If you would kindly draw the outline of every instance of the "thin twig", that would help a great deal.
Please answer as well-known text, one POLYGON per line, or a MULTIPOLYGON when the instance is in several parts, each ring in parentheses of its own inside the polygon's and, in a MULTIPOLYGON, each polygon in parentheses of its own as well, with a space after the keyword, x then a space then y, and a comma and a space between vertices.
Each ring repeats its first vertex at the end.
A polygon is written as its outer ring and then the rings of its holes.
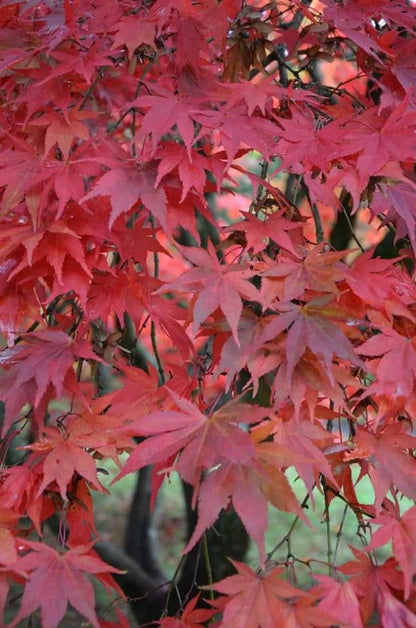
POLYGON ((96 76, 94 80, 86 91, 84 96, 79 107, 80 111, 86 104, 99 81, 103 78, 105 70, 105 67, 101 67, 98 71, 96 76))
POLYGON ((327 484, 326 489, 330 491, 345 503, 353 510, 356 515, 361 514, 359 515, 364 515, 370 518, 374 518, 375 515, 365 510, 358 505, 353 503, 349 501, 337 490, 327 484))
MULTIPOLYGON (((207 539, 206 533, 203 534, 202 541, 202 548, 207 576, 209 586, 213 584, 213 577, 211 564, 209 555, 207 539)), ((209 596, 211 600, 214 600, 214 592, 211 588, 209 591, 209 596)))
POLYGON ((349 227, 351 236, 358 246, 363 253, 365 252, 365 249, 360 242, 354 231, 353 225, 352 225, 350 217, 343 204, 341 202, 341 208, 349 227))
POLYGON ((163 611, 162 616, 163 617, 167 615, 169 611, 168 609, 171 596, 174 589, 176 590, 180 604, 182 605, 182 603, 176 583, 178 577, 182 569, 186 557, 187 556, 183 555, 180 560, 178 564, 171 580, 170 581, 168 591, 166 597, 165 606, 163 611))
MULTIPOLYGON (((154 63, 156 58, 155 54, 150 60, 143 70, 143 71, 139 79, 138 84, 136 89, 135 98, 139 96, 141 86, 145 86, 149 90, 148 86, 144 82, 144 78, 154 63)), ((132 147, 132 156, 136 158, 136 146, 135 139, 137 119, 137 111, 136 107, 132 107, 132 140, 133 138, 132 147)))
POLYGON ((325 509, 324 513, 325 515, 326 535, 327 543, 327 558, 328 570, 330 577, 333 573, 333 558, 332 541, 330 524, 329 505, 327 486, 323 477, 322 479, 322 486, 324 491, 325 509))
POLYGON ((324 240, 324 233, 321 218, 318 210, 316 204, 312 201, 309 190, 305 182, 302 177, 301 181, 301 185, 303 189, 311 209, 315 226, 316 239, 318 244, 324 240))
MULTIPOLYGON (((285 543, 290 544, 290 539, 296 527, 299 520, 299 516, 296 516, 292 522, 286 534, 273 548, 267 555, 266 560, 269 561, 280 547, 285 543)), ((307 493, 301 504, 301 507, 304 508, 309 500, 309 493, 307 493)))
POLYGON ((324 233, 322 225, 321 218, 319 212, 315 203, 311 202, 310 205, 315 225, 315 229, 317 242, 318 244, 324 240, 324 233))
POLYGON ((157 345, 156 336, 156 329, 154 321, 152 319, 151 326, 151 342, 153 351, 157 364, 159 376, 162 384, 165 384, 166 378, 161 360, 157 345))
MULTIPOLYGON (((249 209, 250 213, 257 214, 263 200, 264 194, 264 186, 260 183, 258 186, 255 198, 251 204, 249 209)), ((260 176, 262 180, 265 180, 267 176, 269 166, 268 162, 264 159, 262 163, 260 176)))
POLYGON ((342 536, 342 532, 346 517, 346 516, 348 509, 348 505, 345 505, 338 531, 336 535, 336 542, 333 555, 333 561, 332 566, 334 567, 335 565, 336 557, 339 547, 340 541, 342 536))
MULTIPOLYGON (((165 374, 157 345, 156 332, 156 328, 155 323, 152 319, 151 324, 151 332, 150 330, 152 348, 157 364, 160 379, 162 384, 166 383, 166 376, 165 374)), ((154 277, 157 279, 159 276, 159 255, 156 251, 153 253, 154 267, 154 277)), ((149 220, 150 224, 154 227, 154 219, 152 215, 150 215, 149 220)))

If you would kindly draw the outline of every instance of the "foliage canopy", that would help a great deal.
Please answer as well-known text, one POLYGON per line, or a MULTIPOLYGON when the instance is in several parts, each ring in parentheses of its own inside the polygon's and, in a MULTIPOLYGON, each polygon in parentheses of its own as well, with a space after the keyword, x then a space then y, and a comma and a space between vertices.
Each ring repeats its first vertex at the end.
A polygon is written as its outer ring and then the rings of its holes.
POLYGON ((2 468, 0 478, 0 610, 5 608, 10 584, 22 595, 11 628, 38 611, 44 628, 58 627, 70 605, 95 627, 128 624, 120 610, 115 622, 97 618, 91 578, 122 594, 111 573, 118 571, 97 555, 92 492, 103 492, 101 460, 120 463, 119 477, 153 465, 152 500, 166 474, 175 471, 192 489, 192 506, 199 516, 184 552, 201 545, 207 555, 206 534, 223 510, 234 509, 258 549, 259 569, 234 561, 234 574, 205 587, 198 598, 184 599, 177 618, 160 617, 160 625, 245 627, 366 625, 376 612, 383 626, 416 626, 415 556, 416 486, 414 419, 416 411, 416 290, 414 279, 416 240, 416 202, 415 16, 412 3, 401 0, 277 0, 270 2, 235 0, 25 0, 0 2, 0 140, 0 298, 2 434, 2 468), (328 525, 327 567, 291 556, 289 532, 287 559, 280 561, 264 547, 269 505, 291 514, 312 535, 306 506, 313 507, 314 490, 324 494, 326 521, 333 500, 342 500, 356 518, 358 536, 349 562, 337 561, 336 532, 328 525), (363 217, 388 232, 388 259, 363 239, 363 217), (361 504, 355 488, 364 477, 372 482, 373 502, 361 504), (287 476, 292 467, 305 486, 305 499, 300 503, 287 476), (311 587, 299 587, 295 572, 303 563, 309 569, 311 587), (384 562, 377 559, 376 549, 391 542, 393 552, 384 562), (56 539, 44 529, 55 518, 56 539))

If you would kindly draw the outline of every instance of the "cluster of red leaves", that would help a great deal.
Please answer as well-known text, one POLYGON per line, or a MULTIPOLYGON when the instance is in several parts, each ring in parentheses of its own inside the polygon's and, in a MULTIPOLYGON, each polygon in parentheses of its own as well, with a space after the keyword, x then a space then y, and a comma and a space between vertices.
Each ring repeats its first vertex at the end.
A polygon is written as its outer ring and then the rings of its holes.
POLYGON ((8 0, 1 3, 0 107, 0 331, 2 335, 0 398, 3 402, 3 461, 17 435, 32 434, 19 463, 3 467, 0 479, 0 610, 4 607, 11 580, 25 589, 12 627, 39 608, 45 628, 57 627, 69 603, 95 626, 108 624, 97 619, 89 573, 115 589, 108 567, 91 549, 96 536, 90 491, 104 490, 97 476, 96 461, 132 452, 120 476, 153 463, 166 472, 172 469, 193 486, 200 519, 186 550, 194 546, 222 509, 233 506, 259 550, 261 572, 236 563, 236 574, 210 587, 222 595, 215 602, 215 611, 198 610, 195 597, 179 618, 163 618, 162 626, 199 626, 215 615, 223 627, 364 625, 376 610, 384 626, 416 625, 414 552, 416 507, 400 512, 400 495, 416 500, 413 422, 416 409, 416 289, 412 276, 416 243, 415 188, 416 130, 414 14, 406 0, 284 1, 248 4, 239 0, 63 1, 8 0), (267 563, 264 545, 268 503, 308 521, 284 473, 292 465, 311 493, 317 488, 348 503, 368 535, 366 547, 353 548, 354 561, 331 566, 331 576, 315 575, 315 587, 305 592, 284 580, 285 568, 267 563), (348 195, 351 213, 366 205, 373 216, 394 228, 404 247, 399 258, 384 261, 362 250, 352 263, 321 240, 320 208, 331 206, 336 216, 348 195), (236 172, 244 173, 253 186, 253 203, 238 223, 223 229, 207 197, 231 191, 236 172), (149 327, 160 346, 147 373, 134 365, 134 345, 126 351, 127 326, 146 347, 149 327), (326 88, 319 61, 342 60, 352 75, 345 85, 326 88), (56 512, 68 532, 57 550, 42 543, 43 522, 56 512), (373 483, 374 504, 359 504, 353 477, 356 468, 373 483), (196 215, 220 231, 220 245, 202 247, 196 215), (184 258, 185 272, 164 282, 159 271, 172 255, 184 258), (394 555, 380 566, 373 550, 391 541, 394 555), (103 375, 111 369, 121 388, 103 395, 103 375), (262 163, 261 173, 252 171, 241 158, 254 151, 262 163), (194 238, 196 246, 173 246, 181 228, 194 238), (314 217, 317 242, 306 241, 303 226, 314 217), (298 192, 310 206, 310 216, 302 215, 296 203, 298 192), (291 195, 283 185, 289 176, 298 191, 291 195), (356 89, 357 80, 366 80, 367 90, 356 89))

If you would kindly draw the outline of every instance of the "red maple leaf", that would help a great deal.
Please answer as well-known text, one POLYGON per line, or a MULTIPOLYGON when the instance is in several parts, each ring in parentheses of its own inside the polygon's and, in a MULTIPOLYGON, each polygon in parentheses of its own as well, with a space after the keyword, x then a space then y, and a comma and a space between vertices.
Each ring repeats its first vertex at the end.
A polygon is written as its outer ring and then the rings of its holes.
POLYGON ((299 229, 299 224, 282 218, 278 211, 262 220, 249 213, 243 213, 244 220, 229 227, 224 231, 244 231, 246 239, 246 244, 244 248, 248 250, 252 249, 253 255, 256 255, 265 248, 270 238, 274 240, 278 246, 292 253, 297 259, 298 255, 290 238, 288 231, 299 229))
POLYGON ((333 382, 332 362, 335 355, 355 365, 365 368, 364 364, 357 356, 351 343, 341 330, 325 316, 320 315, 329 313, 326 307, 328 301, 326 297, 318 297, 302 307, 292 304, 282 304, 278 306, 282 313, 276 317, 265 327, 262 338, 264 342, 278 336, 283 330, 288 329, 286 340, 287 378, 289 386, 291 381, 295 367, 303 355, 307 346, 323 365, 332 384, 333 382), (324 309, 320 310, 323 304, 324 309))
POLYGON ((55 506, 51 504, 50 508, 44 495, 39 497, 38 492, 38 488, 42 480, 41 461, 37 462, 31 461, 35 464, 12 467, 3 471, 3 482, 1 486, 1 507, 17 513, 26 513, 27 517, 32 521, 38 534, 41 535, 41 523, 54 512, 55 506))
POLYGON ((383 626, 396 626, 400 628, 403 626, 408 626, 412 628, 416 628, 416 614, 394 595, 390 589, 386 587, 384 590, 380 590, 378 596, 378 609, 379 607, 381 621, 383 626))
MULTIPOLYGON (((251 538, 256 543, 262 566, 266 558, 264 543, 264 538, 268 523, 268 502, 285 511, 294 513, 307 523, 308 522, 290 486, 284 473, 257 460, 252 460, 245 464, 225 463, 209 471, 202 483, 198 495, 198 522, 184 551, 189 552, 205 531, 215 523, 221 510, 227 508, 231 502, 251 538)), ((259 448, 259 457, 263 453, 259 448)))
POLYGON ((260 420, 268 411, 263 408, 257 408, 234 400, 226 404, 209 416, 203 414, 196 405, 170 391, 173 400, 179 410, 164 410, 153 412, 145 417, 141 417, 121 430, 130 434, 150 437, 136 446, 121 473, 117 476, 117 480, 127 474, 154 462, 163 462, 181 452, 174 467, 185 481, 198 488, 201 472, 213 467, 223 460, 239 463, 254 458, 254 449, 248 434, 239 427, 239 423, 252 423, 260 420))
MULTIPOLYGON (((138 329, 144 313, 143 292, 145 278, 135 271, 133 264, 123 266, 123 270, 116 273, 109 270, 95 270, 88 294, 88 300, 86 306, 86 314, 89 320, 93 321, 99 318, 106 321, 114 314, 122 321, 124 313, 128 311, 138 329)), ((128 240, 126 244, 128 247, 128 240)))
POLYGON ((349 581, 360 601, 362 617, 364 622, 368 622, 375 609, 381 614, 382 625, 390 626, 416 626, 415 615, 403 603, 392 594, 392 589, 400 592, 403 588, 403 574, 397 570, 397 563, 392 557, 380 565, 374 564, 370 555, 351 547, 355 559, 337 568, 349 577, 349 581))
POLYGON ((276 145, 276 138, 280 133, 280 129, 267 118, 257 115, 247 116, 247 105, 236 106, 230 111, 226 105, 215 111, 204 111, 196 114, 194 119, 207 129, 218 129, 220 137, 218 144, 223 147, 227 155, 228 161, 227 166, 231 164, 242 144, 248 144, 268 158, 274 153, 276 145))
POLYGON ((62 499, 66 499, 68 485, 76 472, 92 484, 95 490, 103 492, 105 488, 98 482, 95 462, 91 454, 86 451, 86 447, 93 448, 102 446, 105 442, 99 441, 94 433, 95 447, 91 441, 82 429, 77 435, 77 422, 74 427, 70 425, 67 433, 63 433, 55 427, 45 427, 41 438, 33 443, 21 448, 31 450, 35 459, 41 456, 42 464, 43 479, 38 489, 38 496, 53 482, 57 482, 62 499))
POLYGON ((409 322, 411 333, 402 335, 395 330, 383 316, 377 316, 377 320, 381 332, 373 336, 359 347, 357 351, 360 355, 373 357, 382 356, 375 368, 369 361, 369 370, 374 371, 377 377, 375 382, 370 385, 367 392, 370 394, 375 392, 388 395, 394 399, 398 398, 407 399, 412 395, 415 387, 416 373, 416 348, 415 337, 412 332, 416 329, 416 319, 410 312, 403 308, 403 312, 409 322), (392 371, 392 356, 394 356, 395 369, 392 371))
POLYGON ((346 125, 343 135, 345 143, 349 148, 351 153, 360 152, 357 161, 357 167, 361 180, 361 188, 366 185, 370 176, 377 172, 389 161, 404 161, 409 158, 414 159, 416 153, 412 136, 416 127, 416 114, 408 109, 409 94, 398 106, 393 107, 389 115, 380 115, 378 107, 370 109, 364 113, 356 120, 352 120, 346 125))
POLYGON ((158 219, 162 226, 166 228, 166 198, 162 188, 155 189, 155 183, 157 174, 155 164, 147 164, 138 166, 136 161, 127 157, 123 164, 113 168, 98 179, 89 193, 79 201, 83 202, 98 195, 110 197, 112 208, 109 221, 110 229, 118 217, 123 213, 127 212, 141 200, 145 207, 158 219))
MULTIPOLYGON (((140 135, 144 135, 151 134, 152 140, 153 152, 157 149, 161 137, 169 132, 172 128, 176 126, 183 140, 191 162, 191 149, 195 139, 194 121, 198 108, 198 99, 194 98, 190 99, 185 95, 179 93, 175 94, 164 86, 152 83, 148 86, 154 94, 140 96, 129 104, 130 107, 146 108, 147 110, 141 122, 140 131, 140 135)), ((205 100, 200 97, 201 103, 205 100)))
POLYGON ((355 448, 349 453, 344 456, 346 460, 359 459, 368 460, 369 466, 368 472, 375 492, 375 506, 378 511, 390 487, 394 484, 404 494, 412 499, 416 499, 416 462, 413 456, 407 450, 412 451, 416 446, 416 438, 406 433, 406 427, 401 423, 380 427, 373 434, 362 426, 358 426, 354 441, 355 448))
POLYGON ((292 258, 283 253, 279 255, 277 262, 266 260, 263 267, 258 268, 266 284, 262 288, 262 292, 269 300, 276 295, 280 297, 285 301, 290 301, 299 297, 303 296, 306 288, 319 292, 331 292, 338 296, 339 292, 338 284, 343 280, 348 271, 347 267, 339 262, 346 255, 346 251, 339 251, 323 252, 324 242, 309 251, 305 251, 302 260, 292 258), (284 279, 283 290, 278 284, 275 295, 273 291, 273 282, 280 278, 284 279))
POLYGON ((342 137, 340 129, 340 121, 336 120, 326 124, 321 120, 317 120, 308 108, 301 108, 296 106, 292 108, 292 117, 283 119, 279 118, 279 124, 282 128, 279 133, 279 153, 283 158, 282 164, 279 166, 279 170, 286 169, 300 173, 317 168, 325 172, 329 172, 331 160, 351 153, 350 147, 342 141, 342 137), (309 149, 305 152, 305 142, 309 149))
POLYGON ((66 521, 69 531, 67 539, 67 543, 69 547, 73 548, 79 545, 85 545, 98 538, 98 533, 96 529, 94 521, 93 500, 87 482, 78 477, 70 484, 68 492, 69 500, 66 510, 66 521))
POLYGON ((388 259, 372 258, 373 250, 370 249, 356 258, 350 268, 348 273, 345 278, 346 282, 354 293, 362 299, 367 304, 379 307, 383 305, 388 296, 390 291, 396 286, 397 280, 394 274, 393 264, 395 260, 388 259))
POLYGON ((80 237, 61 220, 58 220, 38 229, 33 229, 28 225, 24 225, 7 229, 0 235, 0 240, 4 240, 0 253, 8 253, 13 255, 19 262, 9 269, 7 281, 13 280, 23 285, 36 267, 40 275, 53 276, 55 293, 51 298, 66 291, 75 290, 80 294, 81 299, 85 300, 85 285, 89 280, 91 273, 86 262, 85 250, 80 237))
POLYGON ((404 513, 402 517, 398 516, 393 516, 389 513, 381 513, 379 516, 372 520, 372 524, 382 526, 372 534, 371 543, 364 549, 367 551, 373 550, 386 544, 392 541, 394 555, 404 574, 404 583, 405 587, 404 594, 405 599, 409 599, 413 576, 416 572, 416 558, 414 550, 416 542, 416 506, 414 506, 404 513))
POLYGON ((0 155, 0 187, 4 188, 1 206, 2 214, 16 207, 22 200, 27 193, 33 190, 35 186, 51 176, 50 170, 44 168, 44 164, 40 151, 20 138, 13 138, 13 148, 5 148, 0 155))
POLYGON ((220 599, 221 607, 224 606, 223 617, 221 625, 228 628, 259 628, 274 628, 278 626, 284 626, 287 613, 285 601, 290 598, 298 599, 306 596, 307 594, 292 586, 281 578, 285 568, 278 567, 273 569, 267 569, 263 572, 258 574, 245 564, 235 561, 231 561, 238 573, 205 588, 212 589, 229 597, 225 601, 220 599))
POLYGON ((206 170, 210 170, 210 158, 193 149, 187 150, 185 146, 175 142, 159 142, 160 147, 155 153, 155 158, 159 158, 158 175, 155 182, 155 186, 158 186, 161 180, 168 174, 177 169, 180 180, 182 184, 182 192, 179 203, 182 203, 192 186, 201 197, 203 197, 206 178, 206 170))
POLYGON ((397 184, 392 184, 389 179, 387 183, 381 183, 375 191, 371 206, 372 214, 386 216, 385 220, 393 219, 396 223, 397 235, 398 239, 407 235, 409 236, 414 252, 416 249, 416 187, 414 182, 399 173, 392 174, 390 179, 398 179, 397 184))
MULTIPOLYGON (((342 407, 345 403, 342 385, 357 386, 355 381, 349 374, 347 369, 335 364, 332 368, 333 377, 331 382, 327 372, 323 369, 320 361, 308 347, 296 365, 290 381, 287 376, 287 364, 280 342, 274 351, 268 355, 269 366, 279 366, 272 386, 275 397, 275 403, 279 405, 286 402, 290 399, 295 409, 295 417, 299 418, 302 405, 306 402, 312 415, 316 414, 314 410, 320 395, 332 399, 337 406, 342 407)), ((269 342, 265 347, 267 353, 273 348, 269 342)))
POLYGON ((128 15, 121 18, 114 26, 116 32, 112 49, 116 49, 122 46, 126 46, 130 57, 132 58, 136 49, 143 44, 150 46, 154 46, 155 26, 142 15, 138 21, 137 15, 128 15))
POLYGON ((179 618, 166 617, 161 619, 157 624, 163 628, 199 628, 203 625, 216 614, 216 609, 196 608, 200 596, 198 595, 189 600, 179 618))
POLYGON ((158 230, 145 225, 145 218, 135 220, 134 224, 126 232, 125 225, 125 218, 121 217, 113 226, 111 233, 111 237, 115 244, 122 260, 127 260, 132 259, 146 269, 147 257, 150 252, 163 253, 170 257, 170 253, 159 243, 156 237, 158 230))
POLYGON ((247 280, 256 273, 246 267, 238 264, 220 265, 213 246, 209 242, 208 251, 193 247, 181 247, 181 250, 187 259, 196 266, 184 272, 176 281, 165 284, 158 292, 173 290, 196 292, 197 294, 193 307, 193 325, 195 333, 203 321, 218 308, 222 310, 230 326, 235 341, 239 345, 237 326, 242 312, 241 296, 253 300, 258 299, 258 290, 247 280))
POLYGON ((333 437, 323 428, 317 422, 303 421, 299 424, 294 415, 287 421, 283 409, 276 416, 270 415, 271 421, 255 428, 255 436, 257 441, 266 440, 273 434, 273 442, 259 442, 256 448, 262 458, 274 468, 285 468, 293 464, 306 486, 311 493, 320 473, 336 485, 336 481, 334 477, 330 466, 323 452, 328 447, 333 443, 333 437))
POLYGON ((228 108, 232 109, 236 103, 240 103, 244 101, 248 108, 248 115, 252 116, 258 106, 258 108, 264 116, 272 103, 272 98, 282 98, 290 100, 292 102, 309 101, 312 103, 316 102, 316 97, 313 93, 306 90, 299 91, 290 88, 283 89, 275 85, 273 75, 265 78, 260 82, 252 82, 248 80, 241 79, 238 83, 232 83, 224 84, 220 87, 227 90, 228 94, 226 99, 228 108))
MULTIPOLYGON (((208 623, 234 628, 308 627, 379 622, 389 628, 415 624, 414 507, 403 515, 401 495, 416 499, 415 442, 410 423, 416 413, 415 163, 416 146, 414 14, 405 0, 337 0, 274 2, 155 0, 113 2, 89 0, 3 0, 0 9, 0 416, 4 438, 0 453, 0 612, 7 600, 10 578, 22 603, 11 626, 26 622, 33 612, 47 628, 67 623, 64 613, 69 603, 93 626, 125 626, 128 620, 99 621, 94 610, 90 573, 108 585, 106 568, 89 549, 96 538, 91 490, 101 490, 96 461, 119 463, 120 454, 131 454, 122 475, 153 464, 151 508, 163 478, 174 470, 193 492, 188 548, 196 555, 196 544, 225 509, 232 508, 260 553, 262 572, 237 564, 237 575, 217 584, 219 597, 208 611, 184 586, 188 573, 179 574, 175 584, 186 598, 168 602, 182 606, 176 618, 163 617, 161 624, 184 628, 208 623), (299 478, 312 500, 321 486, 327 506, 341 497, 368 535, 369 547, 344 566, 324 557, 329 572, 311 594, 292 586, 302 570, 320 574, 322 564, 298 555, 294 524, 310 536, 308 520, 292 486, 299 478), (276 569, 266 561, 264 542, 270 505, 294 517, 287 536, 275 539, 275 552, 286 542, 289 552, 276 569), (367 217, 393 236, 401 254, 394 253, 387 238, 379 248, 397 256, 389 260, 375 259, 368 245, 367 217), (50 535, 41 536, 52 515, 60 516, 62 553, 25 542, 30 534, 52 543, 50 535), (375 495, 374 503, 363 505, 358 487, 367 478, 375 495), (396 555, 381 565, 372 552, 388 542, 396 555), (235 212, 251 203, 252 211, 234 225, 235 212), (12 452, 27 437, 31 439, 17 461, 12 452)), ((138 509, 132 508, 128 527, 145 538, 134 522, 138 509)), ((155 605, 146 601, 133 609, 139 616, 155 605)), ((339 531, 336 547, 339 558, 346 536, 339 531)))
POLYGON ((75 149, 67 161, 51 160, 47 163, 52 178, 52 182, 58 199, 58 205, 56 215, 56 220, 61 217, 65 209, 67 202, 72 199, 76 201, 84 195, 85 183, 86 176, 96 176, 100 174, 100 165, 87 159, 82 159, 82 151, 84 146, 75 149))
POLYGON ((118 390, 103 397, 95 402, 96 406, 100 405, 104 408, 111 405, 111 416, 119 417, 126 424, 149 414, 157 407, 162 407, 162 402, 170 395, 165 387, 158 387, 158 375, 155 369, 150 367, 148 373, 135 367, 123 365, 121 373, 121 379, 122 387, 118 390))
MULTIPOLYGON (((85 574, 92 574, 104 576, 110 572, 118 572, 118 570, 108 565, 91 552, 91 546, 79 546, 60 554, 54 549, 42 543, 25 541, 26 548, 33 550, 17 560, 16 566, 21 570, 29 573, 18 614, 10 624, 10 628, 13 628, 39 608, 43 628, 55 628, 64 616, 69 602, 81 615, 88 619, 94 628, 99 628, 99 623, 95 609, 95 599, 93 585, 85 574)), ((118 589, 114 582, 114 588, 118 589)))
POLYGON ((314 575, 314 578, 320 583, 312 589, 312 593, 317 596, 322 597, 317 607, 324 611, 334 618, 335 623, 339 623, 347 625, 353 628, 362 628, 363 624, 360 612, 360 606, 358 597, 351 583, 347 582, 342 582, 331 577, 323 575, 314 575))
POLYGON ((191 15, 183 15, 179 21, 178 19, 175 41, 177 51, 176 60, 179 73, 180 72, 189 68, 198 75, 201 70, 200 59, 201 53, 207 53, 209 49, 206 38, 206 28, 202 15, 197 17, 203 19, 196 19, 191 15))
POLYGON ((78 137, 87 142, 90 138, 88 129, 82 121, 93 116, 91 112, 75 110, 69 111, 64 111, 62 116, 55 112, 48 112, 38 118, 30 121, 30 125, 43 126, 47 126, 45 137, 45 155, 46 157, 53 146, 57 145, 61 149, 64 159, 68 159, 70 151, 74 138, 78 137))
MULTIPOLYGON (((72 47, 64 49, 55 49, 51 51, 50 58, 57 62, 56 66, 50 68, 48 73, 44 80, 39 83, 47 83, 54 78, 59 77, 66 73, 70 74, 74 72, 83 77, 89 85, 92 81, 92 76, 98 67, 107 65, 108 61, 108 54, 106 50, 101 50, 97 42, 93 42, 81 55, 79 49, 73 41, 72 47)), ((89 110, 88 114, 90 118, 93 112, 89 110)), ((67 11, 68 4, 65 8, 67 11)))
POLYGON ((330 612, 316 605, 316 598, 312 595, 308 595, 292 599, 284 600, 285 610, 285 615, 284 626, 295 626, 301 628, 307 628, 326 627, 333 626, 333 619, 330 612))
POLYGON ((36 406, 40 403, 49 385, 53 386, 58 396, 62 396, 64 385, 64 380, 68 376, 75 380, 73 369, 74 360, 80 357, 88 359, 99 360, 98 356, 92 351, 89 342, 82 340, 74 340, 64 332, 56 330, 49 330, 40 332, 25 334, 20 344, 12 348, 3 350, 0 355, 1 362, 6 369, 0 384, 0 396, 6 403, 7 419, 3 427, 3 435, 7 430, 11 421, 15 420, 15 415, 25 402, 29 400, 36 406), (26 392, 22 396, 22 391, 26 392))
POLYGON ((13 530, 19 519, 19 515, 9 509, 0 508, 0 562, 4 565, 9 565, 15 563, 18 557, 16 544, 18 540, 13 534, 13 530))

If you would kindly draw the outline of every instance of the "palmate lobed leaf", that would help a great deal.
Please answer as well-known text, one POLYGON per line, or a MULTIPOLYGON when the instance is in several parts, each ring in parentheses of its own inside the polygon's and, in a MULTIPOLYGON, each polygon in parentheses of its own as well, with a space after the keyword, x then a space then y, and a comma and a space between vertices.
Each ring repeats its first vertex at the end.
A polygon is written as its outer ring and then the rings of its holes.
POLYGON ((203 414, 195 404, 169 391, 178 410, 160 410, 138 419, 120 430, 132 434, 149 437, 143 442, 137 445, 116 480, 127 474, 151 463, 167 461, 171 457, 180 454, 174 466, 183 479, 198 489, 201 472, 215 466, 224 459, 233 462, 254 461, 255 455, 254 448, 247 432, 242 429, 238 424, 257 422, 267 414, 267 409, 255 407, 233 400, 216 411, 211 416, 203 414))
POLYGON ((346 459, 368 459, 370 464, 368 472, 372 482, 375 494, 375 509, 379 511, 383 500, 391 487, 396 486, 405 495, 416 501, 416 463, 412 452, 416 447, 416 438, 407 432, 406 427, 399 423, 384 428, 380 427, 372 433, 361 426, 358 427, 356 435, 353 440, 354 445, 352 451, 345 455, 346 459))
POLYGON ((373 524, 381 526, 374 532, 370 544, 366 547, 366 551, 372 550, 384 545, 392 541, 394 555, 403 572, 405 585, 404 595, 407 600, 410 594, 413 576, 416 572, 416 563, 414 551, 416 530, 415 526, 416 520, 416 506, 414 506, 406 511, 402 517, 394 517, 389 513, 381 514, 373 520, 373 524))
POLYGON ((179 618, 167 617, 162 618, 157 624, 163 628, 199 628, 202 626, 216 614, 216 609, 195 608, 201 596, 199 594, 187 602, 179 618))
POLYGON ((100 177, 90 192, 81 199, 81 203, 97 196, 110 196, 112 207, 109 222, 110 229, 120 215, 127 212, 141 200, 165 228, 166 226, 166 198, 162 189, 155 189, 156 170, 152 164, 142 167, 130 161, 130 163, 113 168, 100 177))
POLYGON ((408 398, 412 395, 415 388, 416 372, 416 350, 414 338, 397 333, 394 328, 385 327, 382 332, 370 338, 358 348, 358 352, 363 356, 373 357, 382 356, 376 367, 369 361, 367 366, 377 374, 377 380, 370 388, 370 392, 375 391, 382 394, 386 394, 393 398, 408 398), (393 372, 391 368, 391 362, 393 355, 397 369, 393 372))
MULTIPOLYGON (((129 105, 146 108, 147 111, 142 120, 141 131, 142 135, 151 134, 152 138, 153 151, 157 148, 160 139, 176 125, 183 140, 188 153, 189 159, 191 162, 191 151, 194 140, 194 126, 193 121, 196 117, 198 110, 197 100, 194 98, 189 101, 186 97, 186 95, 176 94, 160 86, 151 85, 156 94, 139 96, 129 105)), ((201 99, 202 103, 206 102, 201 99)))
POLYGON ((265 565, 266 556, 264 540, 268 524, 268 502, 283 511, 294 513, 306 523, 310 525, 284 473, 257 461, 250 461, 246 464, 226 462, 209 471, 204 478, 198 493, 198 522, 184 552, 190 551, 200 539, 204 532, 214 525, 222 509, 226 510, 231 504, 241 520, 247 532, 257 546, 261 565, 265 565))
MULTIPOLYGON (((102 575, 119 571, 105 563, 95 554, 91 550, 91 546, 78 546, 62 554, 42 543, 25 541, 26 548, 31 550, 17 561, 17 568, 28 574, 28 579, 24 592, 19 612, 10 624, 10 628, 17 626, 19 622, 39 608, 41 615, 42 625, 46 628, 56 628, 65 613, 69 602, 82 616, 89 620, 94 628, 100 628, 94 605, 95 596, 92 584, 85 574, 102 575)), ((114 582, 114 588, 118 588, 114 582)))
POLYGON ((263 342, 273 339, 288 328, 288 332, 285 341, 287 366, 286 373, 288 385, 290 385, 295 367, 304 354, 307 346, 319 360, 329 380, 334 383, 332 368, 333 359, 335 355, 352 364, 365 368, 364 364, 360 359, 346 336, 329 318, 325 302, 333 299, 324 297, 309 301, 304 307, 291 303, 277 305, 282 314, 275 317, 265 328, 261 338, 263 342))
POLYGON ((238 573, 205 588, 214 590, 227 596, 214 603, 224 612, 220 627, 244 628, 273 628, 278 625, 287 626, 293 625, 312 626, 330 626, 333 621, 331 614, 315 606, 316 597, 298 589, 283 580, 284 567, 267 568, 264 572, 256 573, 249 567, 243 563, 231 561, 238 573))
POLYGON ((269 240, 272 239, 282 248, 291 252, 295 257, 299 257, 290 238, 290 231, 299 229, 299 225, 280 216, 277 211, 269 216, 264 220, 260 220, 258 217, 251 214, 243 214, 244 220, 227 228, 224 232, 231 231, 242 231, 245 233, 247 250, 252 249, 253 255, 255 255, 264 249, 269 240))
POLYGON ((62 395, 66 383, 71 390, 74 383, 73 364, 75 360, 81 358, 99 360, 98 356, 92 351, 91 346, 85 339, 74 340, 63 331, 55 330, 47 330, 40 332, 26 334, 21 344, 9 349, 5 349, 0 355, 0 362, 7 370, 0 384, 0 398, 5 401, 7 421, 3 427, 4 432, 9 427, 11 422, 15 419, 14 413, 18 413, 24 402, 21 397, 22 388, 26 389, 31 401, 36 406, 40 404, 49 386, 53 386, 58 396, 62 395))
POLYGON ((312 589, 312 593, 322 598, 318 605, 318 608, 334 618, 338 623, 350 626, 353 628, 362 628, 363 624, 361 617, 359 601, 358 596, 350 582, 338 582, 335 578, 323 575, 315 575, 318 584, 312 589))
POLYGON ((219 263, 212 245, 209 245, 208 251, 187 247, 180 247, 187 259, 196 266, 186 271, 174 282, 167 283, 158 292, 170 290, 188 291, 197 293, 193 308, 193 328, 195 333, 204 320, 218 308, 222 310, 230 327, 235 341, 239 346, 238 331, 238 324, 242 311, 242 297, 252 300, 257 300, 258 292, 249 280, 255 273, 245 266, 235 265, 224 266, 219 263))
POLYGON ((83 429, 79 430, 80 425, 76 423, 67 428, 66 433, 61 433, 57 428, 44 428, 42 438, 30 445, 22 448, 33 451, 33 459, 40 458, 44 460, 42 465, 43 479, 38 489, 37 496, 41 495, 46 488, 53 482, 57 482, 62 499, 66 499, 68 485, 76 472, 91 484, 95 490, 104 491, 102 485, 98 482, 96 466, 91 454, 86 451, 87 447, 91 449, 106 445, 106 440, 95 433, 87 435, 83 429))
POLYGON ((374 563, 369 554, 351 547, 355 559, 339 567, 340 572, 347 575, 350 583, 360 601, 360 605, 364 626, 368 622, 375 608, 379 610, 382 622, 387 625, 404 622, 411 626, 415 623, 414 616, 392 593, 391 586, 394 582, 397 586, 403 579, 402 573, 398 571, 395 559, 391 558, 380 565, 374 563))

